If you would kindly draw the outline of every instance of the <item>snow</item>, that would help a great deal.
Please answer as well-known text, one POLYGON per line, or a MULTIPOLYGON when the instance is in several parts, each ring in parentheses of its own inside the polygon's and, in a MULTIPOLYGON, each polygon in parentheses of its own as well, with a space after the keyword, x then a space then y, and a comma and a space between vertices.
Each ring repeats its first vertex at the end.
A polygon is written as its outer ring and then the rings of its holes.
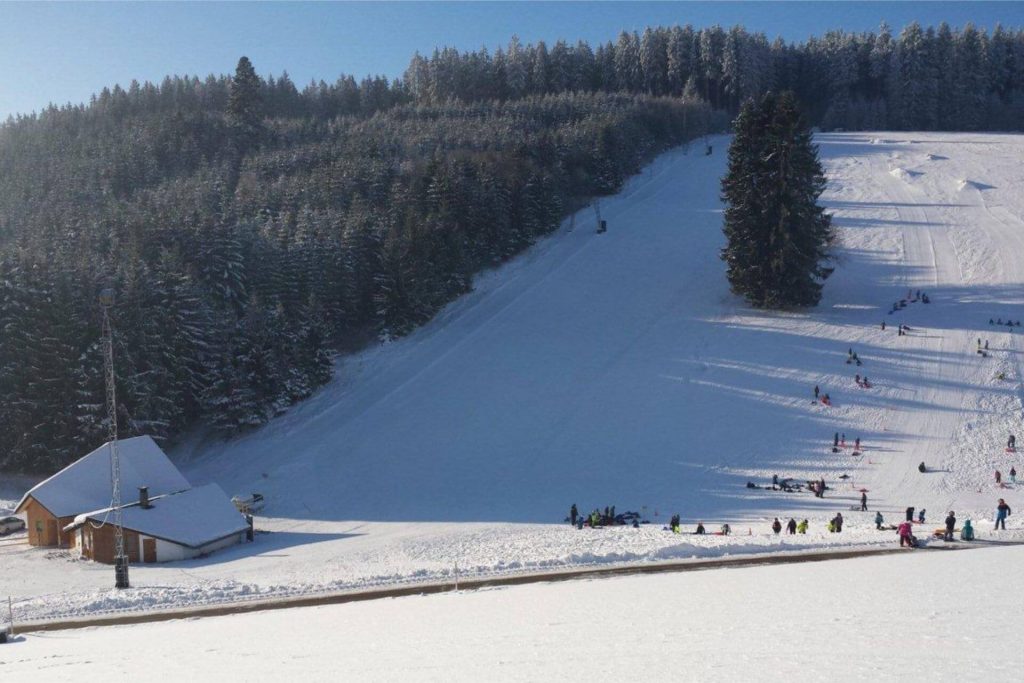
MULTIPOLYGON (((17 507, 21 506, 30 495, 57 517, 73 516, 84 512, 110 506, 110 443, 106 443, 32 488, 22 498, 17 507)), ((137 487, 148 486, 152 495, 174 492, 189 488, 188 482, 149 435, 117 440, 122 490, 128 498, 137 487)))
POLYGON ((94 681, 127 671, 152 671, 171 680, 272 680, 303 680, 416 681, 770 680, 817 681, 826 675, 833 680, 1017 681, 1024 657, 1010 635, 1024 630, 1024 598, 1009 579, 1024 560, 1024 547, 963 552, 908 551, 903 555, 840 561, 542 584, 201 619, 25 635, 0 648, 0 670, 9 680, 94 681))
MULTIPOLYGON (((125 528, 192 548, 197 548, 211 542, 248 529, 248 524, 218 484, 208 484, 178 493, 150 498, 150 508, 143 509, 135 503, 122 507, 122 524, 125 528)), ((90 519, 97 523, 105 523, 112 508, 106 508, 77 516, 72 526, 80 526, 90 519)))
POLYGON ((256 541, 200 559, 132 568, 132 590, 115 592, 109 567, 74 561, 62 551, 30 549, 17 539, 0 541, 4 586, 22 619, 332 591, 445 579, 454 572, 481 576, 572 567, 847 547, 892 547, 896 534, 873 530, 876 509, 895 524, 909 505, 929 510, 926 534, 950 509, 975 522, 980 541, 1024 539, 1015 514, 1007 532, 992 532, 993 507, 1000 496, 1016 509, 1023 504, 1014 483, 999 489, 992 475, 1022 461, 1003 450, 1008 433, 1021 431, 1021 328, 988 326, 988 318, 1024 319, 1024 197, 1018 192, 1024 135, 920 133, 904 144, 879 133, 817 135, 830 184, 824 200, 834 214, 842 244, 821 305, 811 311, 771 313, 750 310, 728 292, 718 252, 722 245, 719 187, 726 157, 667 153, 599 207, 609 232, 595 235, 590 207, 519 259, 476 280, 476 289, 411 336, 343 360, 335 380, 313 398, 246 437, 227 442, 195 440, 172 454, 192 482, 218 484, 229 493, 260 491, 267 500, 256 541), (576 531, 561 523, 573 501, 585 512, 608 505, 643 513, 653 522, 643 527, 576 531), (800 481, 824 477, 831 488, 825 499, 744 486, 769 482, 773 473, 800 481), (729 521, 736 535, 698 537, 661 531, 671 514, 681 513, 687 531, 701 519, 712 530, 729 521), (811 520, 808 536, 776 537, 768 528, 775 516, 811 520), (830 452, 834 432, 863 439, 864 456, 830 452), (909 290, 925 290, 932 300, 886 314, 909 290), (825 522, 840 510, 847 519, 842 535, 824 532, 825 522), (833 408, 811 403, 814 385, 831 394, 833 408), (974 353, 977 338, 991 342, 988 359, 974 353), (844 364, 851 346, 865 363, 859 368, 844 364), (851 511, 866 488, 870 512, 851 511), (870 376, 873 389, 857 388, 853 373, 870 376), (891 174, 895 166, 916 175, 908 182, 891 174), (896 336, 899 322, 912 327, 909 336, 896 336))

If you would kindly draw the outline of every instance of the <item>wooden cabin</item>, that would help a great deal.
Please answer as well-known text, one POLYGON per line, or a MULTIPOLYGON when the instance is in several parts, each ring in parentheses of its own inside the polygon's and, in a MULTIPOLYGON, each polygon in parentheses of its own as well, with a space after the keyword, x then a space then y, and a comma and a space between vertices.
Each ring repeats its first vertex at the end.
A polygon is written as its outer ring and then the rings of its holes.
MULTIPOLYGON (((72 540, 65 528, 84 512, 110 507, 111 501, 110 462, 110 444, 106 443, 32 488, 23 496, 14 513, 25 513, 30 545, 68 547, 72 540)), ((189 483, 150 436, 140 436, 118 441, 118 449, 122 491, 133 498, 139 487, 146 487, 154 495, 173 493, 191 488, 189 483)))

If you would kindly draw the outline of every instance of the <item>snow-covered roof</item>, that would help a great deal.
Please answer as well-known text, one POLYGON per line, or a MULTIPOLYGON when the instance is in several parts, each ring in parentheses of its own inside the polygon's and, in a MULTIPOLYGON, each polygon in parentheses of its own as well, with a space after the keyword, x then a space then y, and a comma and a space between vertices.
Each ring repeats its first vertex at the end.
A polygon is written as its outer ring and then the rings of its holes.
MULTIPOLYGON (((178 493, 150 499, 150 508, 140 508, 137 501, 121 507, 122 527, 153 537, 194 548, 248 529, 248 524, 218 484, 209 484, 178 493)), ((110 522, 110 507, 79 515, 65 530, 80 526, 88 520, 99 523, 110 522)))
MULTIPOLYGON (((110 450, 108 442, 35 486, 24 495, 16 508, 19 512, 30 496, 57 517, 65 517, 79 514, 85 511, 109 507, 111 503, 110 450)), ((137 499, 137 487, 148 486, 151 496, 181 491, 190 488, 190 484, 171 462, 150 436, 141 436, 118 440, 118 447, 122 500, 137 499)))

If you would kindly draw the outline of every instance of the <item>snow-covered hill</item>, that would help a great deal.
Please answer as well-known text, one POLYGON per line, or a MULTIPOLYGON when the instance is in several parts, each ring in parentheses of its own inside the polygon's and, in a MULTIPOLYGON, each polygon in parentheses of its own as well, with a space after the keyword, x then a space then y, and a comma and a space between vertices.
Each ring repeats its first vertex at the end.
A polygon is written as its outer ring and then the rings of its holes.
POLYGON ((1002 445, 1020 421, 1019 329, 987 326, 988 318, 1024 319, 1024 211, 1019 192, 1021 136, 929 134, 895 139, 847 133, 817 137, 831 181, 826 198, 840 228, 839 264, 820 307, 804 314, 750 312, 728 293, 718 252, 723 243, 717 181, 724 170, 726 140, 714 140, 717 155, 666 154, 618 196, 600 203, 610 232, 594 235, 591 212, 514 264, 483 279, 476 291, 418 334, 345 362, 335 385, 273 425, 229 444, 209 444, 194 455, 193 477, 268 493, 271 515, 332 520, 547 522, 562 520, 570 503, 682 513, 684 519, 775 515, 833 506, 835 501, 745 492, 744 483, 776 474, 804 479, 848 473, 883 506, 990 507, 993 470, 1010 468, 1002 445), (867 457, 833 456, 828 448, 836 430, 867 444, 867 457), (933 303, 886 314, 909 289, 927 291, 933 303), (832 395, 834 408, 811 405, 813 385, 832 395), (993 356, 985 360, 973 352, 978 337, 989 341, 993 356), (843 363, 851 346, 865 362, 859 369, 843 363), (869 376, 875 388, 862 390, 853 381, 854 372, 869 376), (923 477, 915 470, 920 461, 945 472, 923 477), (910 324, 911 336, 897 337, 896 324, 910 324), (993 380, 997 370, 1010 374, 1007 382, 993 380))
POLYGON ((1003 451, 1007 435, 1020 429, 1022 328, 990 325, 988 319, 1024 319, 1024 199, 1020 194, 1024 136, 981 134, 830 134, 817 137, 831 184, 824 199, 834 212, 840 238, 837 267, 818 309, 785 314, 751 311, 729 294, 718 252, 723 242, 718 188, 728 140, 713 139, 715 155, 667 153, 599 209, 610 230, 596 235, 589 207, 517 261, 479 279, 475 290, 410 337, 346 359, 331 386, 270 425, 234 442, 200 444, 176 453, 193 483, 217 482, 230 492, 262 491, 268 501, 257 542, 196 562, 135 569, 136 592, 107 594, 109 568, 42 559, 44 552, 0 548, 0 561, 14 568, 11 591, 28 614, 126 604, 153 605, 259 593, 347 587, 448 574, 455 564, 472 573, 598 562, 666 559, 777 548, 781 541, 767 530, 773 516, 811 519, 811 534, 784 542, 798 548, 894 542, 869 522, 877 508, 894 522, 908 505, 927 508, 933 521, 952 508, 976 520, 989 518, 997 497, 1020 503, 1015 487, 995 488, 993 473, 1024 461, 1003 451), (656 523, 645 528, 577 531, 558 525, 574 501, 584 511, 608 505, 643 512, 656 523), (731 522, 744 536, 693 539, 659 530, 673 512, 687 524, 731 522), (763 485, 775 474, 801 481, 824 477, 831 488, 826 498, 745 487, 748 481, 763 485), (867 446, 863 456, 830 452, 836 431, 867 446), (887 313, 909 290, 928 292, 931 302, 887 313), (842 535, 827 534, 822 525, 839 510, 849 519, 842 535), (870 513, 851 512, 862 488, 868 490, 870 513), (832 395, 832 408, 811 402, 813 386, 832 395), (853 374, 868 375, 874 388, 858 388, 853 374), (974 353, 978 338, 989 343, 989 358, 974 353), (851 347, 863 361, 861 368, 845 364, 851 347), (912 327, 909 336, 896 335, 900 322, 912 327))

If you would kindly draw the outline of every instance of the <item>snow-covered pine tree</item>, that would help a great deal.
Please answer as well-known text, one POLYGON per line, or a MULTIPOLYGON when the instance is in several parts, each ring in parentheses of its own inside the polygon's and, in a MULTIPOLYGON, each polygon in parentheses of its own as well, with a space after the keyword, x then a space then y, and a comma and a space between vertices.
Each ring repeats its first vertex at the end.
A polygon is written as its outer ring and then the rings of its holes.
POLYGON ((830 218, 816 202, 826 183, 808 127, 801 116, 792 93, 768 93, 758 101, 746 100, 734 124, 735 136, 729 151, 729 170, 722 182, 722 195, 726 205, 724 227, 727 243, 720 256, 727 262, 727 275, 732 291, 759 308, 780 308, 815 305, 820 299, 822 283, 829 274, 827 248, 832 236, 830 218))
POLYGON ((243 56, 239 59, 231 85, 227 113, 228 121, 234 134, 239 151, 245 153, 258 143, 262 130, 262 109, 260 93, 261 82, 248 58, 243 56))

